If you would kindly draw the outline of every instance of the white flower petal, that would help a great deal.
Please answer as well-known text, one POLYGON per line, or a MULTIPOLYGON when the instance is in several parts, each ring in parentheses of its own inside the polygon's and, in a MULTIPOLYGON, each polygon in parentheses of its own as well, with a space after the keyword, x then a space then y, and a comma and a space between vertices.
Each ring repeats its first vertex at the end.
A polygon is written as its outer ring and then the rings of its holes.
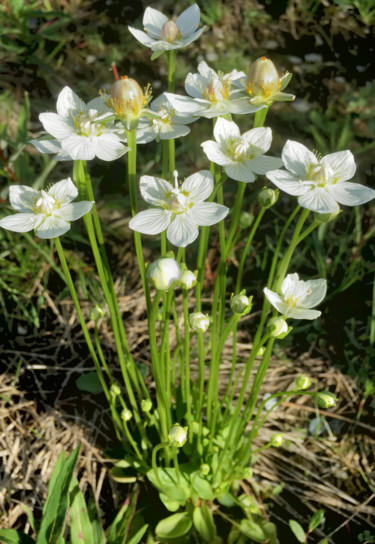
POLYGON ((220 144, 232 139, 240 138, 240 131, 237 125, 233 122, 227 120, 221 117, 219 117, 216 122, 214 128, 214 136, 217 143, 220 144))
POLYGON ((206 29, 208 27, 204 26, 196 31, 196 32, 189 37, 182 39, 179 41, 180 45, 180 47, 185 47, 194 41, 197 40, 206 29))
POLYGON ((308 179, 307 173, 311 168, 312 165, 318 164, 318 161, 314 154, 308 150, 305 146, 295 141, 288 140, 285 145, 282 151, 282 157, 285 167, 290 171, 298 176, 303 180, 308 179))
POLYGON ((0 220, 0 226, 8 230, 15 232, 28 232, 36 228, 44 219, 44 215, 37 214, 31 213, 19 213, 5 217, 0 220))
POLYGON ((327 281, 324 279, 318 279, 316 280, 309 280, 305 282, 307 289, 307 295, 302 299, 301 305, 305 308, 311 308, 318 305, 324 298, 326 294, 327 288, 327 281))
POLYGON ((142 176, 140 180, 140 191, 143 198, 147 203, 156 206, 163 206, 168 203, 172 195, 173 187, 170 183, 163 179, 151 176, 142 176))
POLYGON ((325 214, 323 213, 333 213, 338 211, 339 207, 336 201, 325 188, 317 187, 312 188, 304 194, 298 197, 298 201, 299 205, 314 212, 325 214))
POLYGON ((78 196, 78 190, 71 179, 72 178, 67 178, 56 183, 48 190, 48 194, 55 197, 57 201, 65 203, 69 203, 78 196))
MULTIPOLYGON (((155 40, 151 38, 144 32, 140 30, 133 28, 129 26, 128 29, 133 36, 141 43, 147 47, 151 47, 153 43, 155 40)), ((160 38, 160 32, 158 37, 160 38)))
POLYGON ((327 155, 322 159, 322 163, 327 165, 333 170, 334 176, 337 180, 341 181, 345 181, 351 179, 354 175, 356 170, 356 166, 353 154, 347 150, 334 153, 327 155))
POLYGON ((229 112, 233 114, 244 114, 253 113, 262 109, 265 105, 256 105, 250 104, 247 98, 241 98, 239 99, 230 99, 226 101, 226 105, 229 112))
POLYGON ((206 141, 201 144, 202 147, 209 160, 221 166, 229 165, 233 160, 223 153, 220 147, 216 142, 212 141, 206 141))
POLYGON ((41 238, 46 239, 55 238, 60 236, 67 232, 70 228, 70 224, 64 220, 57 216, 52 215, 44 218, 43 222, 36 228, 36 234, 41 238))
POLYGON ((22 185, 11 185, 9 191, 10 202, 12 207, 16 210, 20 212, 30 212, 33 208, 40 196, 40 192, 28 186, 22 185))
POLYGON ((286 314, 285 315, 291 318, 298 319, 303 319, 312 320, 317 318, 321 315, 320 311, 301 308, 296 307, 294 308, 289 308, 286 314))
POLYGON ((181 187, 181 191, 187 192, 190 202, 197 203, 203 201, 210 196, 213 190, 214 183, 212 175, 210 171, 206 170, 202 170, 195 173, 188 177, 183 183, 181 187))
POLYGON ((246 87, 246 81, 247 77, 244 71, 234 71, 235 73, 232 78, 232 85, 238 88, 243 89, 246 87))
POLYGON ((195 222, 186 214, 181 214, 179 215, 175 215, 167 229, 167 239, 174 245, 178 247, 185 247, 189 244, 193 242, 198 236, 199 232, 195 222))
POLYGON ((163 26, 168 20, 166 16, 159 11, 150 7, 147 7, 144 14, 143 21, 143 25, 147 33, 153 38, 160 39, 161 34, 161 30, 163 26))
POLYGON ((252 161, 240 161, 234 162, 224 167, 224 169, 229 178, 238 181, 249 183, 253 182, 255 180, 255 176, 253 172, 251 167, 252 161))
POLYGON ((199 25, 200 21, 200 10, 197 4, 194 4, 187 9, 176 19, 176 24, 180 32, 181 32, 182 38, 189 36, 195 32, 199 25))
POLYGON ((185 90, 187 94, 194 98, 202 98, 202 90, 207 86, 207 82, 205 78, 199 74, 195 74, 189 73, 185 80, 185 90))
POLYGON ((88 102, 87 107, 88 110, 95 110, 98 114, 99 115, 104 115, 108 113, 114 114, 113 113, 113 112, 109 107, 106 101, 109 98, 105 99, 102 95, 88 102))
POLYGON ((295 294, 296 284, 301 283, 299 279, 299 275, 296 273, 292 273, 294 274, 288 274, 284 279, 282 283, 281 290, 283 296, 286 297, 295 294))
POLYGON ((54 214, 55 217, 58 217, 66 221, 74 221, 80 218, 92 210, 93 202, 87 201, 81 201, 77 202, 65 204, 58 209, 54 214))
POLYGON ((71 156, 73 160, 90 160, 94 159, 95 155, 96 148, 95 141, 88 137, 78 135, 74 134, 66 138, 62 141, 62 146, 63 150, 67 152, 71 156))
POLYGON ((198 73, 206 79, 209 79, 218 78, 218 76, 216 72, 211 68, 208 65, 205 61, 201 61, 198 66, 198 73))
POLYGON ((72 135, 74 131, 71 125, 65 120, 56 113, 42 113, 39 115, 39 119, 43 126, 45 130, 55 138, 59 140, 62 140, 72 135))
POLYGON ((127 152, 129 148, 125 147, 120 141, 118 136, 112 133, 103 133, 95 139, 95 153, 98 158, 105 161, 110 161, 115 160, 122 156, 127 152))
POLYGON ((79 113, 87 110, 86 104, 77 96, 75 92, 66 85, 59 94, 57 100, 56 109, 58 114, 63 117, 69 117, 72 111, 79 113))
MULTIPOLYGON (((268 151, 271 145, 272 141, 272 130, 268 127, 258 127, 247 132, 243 134, 243 137, 248 144, 252 146, 252 148, 256 148, 257 156, 263 154, 268 151)), ((281 160, 280 166, 283 164, 281 160)))
POLYGON ((165 140, 174 139, 185 136, 190 133, 190 128, 184 125, 172 124, 168 124, 166 123, 161 125, 159 132, 160 139, 165 140))
POLYGON ((251 168, 253 172, 259 175, 265 175, 266 173, 282 166, 284 164, 280 158, 264 156, 260 156, 255 158, 250 161, 251 164, 251 168))
POLYGON ((52 154, 59 153, 61 150, 61 143, 57 140, 30 140, 30 143, 33 144, 38 151, 45 154, 52 154))
POLYGON ((267 299, 271 304, 274 307, 282 314, 283 314, 287 311, 288 307, 284 300, 278 294, 267 288, 264 288, 264 293, 267 299))
POLYGON ((182 113, 197 114, 203 111, 206 107, 192 98, 187 96, 183 96, 170 93, 164 93, 168 100, 177 111, 178 112, 182 113))
POLYGON ((229 211, 228 207, 212 202, 202 202, 194 205, 190 211, 190 216, 193 221, 200 226, 210 226, 215 224, 219 222, 226 217, 229 211))
POLYGON ((162 232, 167 228, 170 223, 171 219, 171 212, 162 209, 156 208, 158 209, 151 209, 140 212, 131 219, 129 223, 129 227, 134 230, 143 234, 158 234, 162 232))
POLYGON ((363 204, 375 198, 375 191, 372 189, 363 185, 351 182, 340 182, 333 185, 328 185, 326 186, 329 192, 335 200, 341 204, 350 206, 354 206, 363 204))
POLYGON ((282 170, 274 170, 266 173, 266 177, 280 189, 290 195, 299 196, 311 190, 312 184, 310 183, 301 181, 298 176, 292 173, 282 170))

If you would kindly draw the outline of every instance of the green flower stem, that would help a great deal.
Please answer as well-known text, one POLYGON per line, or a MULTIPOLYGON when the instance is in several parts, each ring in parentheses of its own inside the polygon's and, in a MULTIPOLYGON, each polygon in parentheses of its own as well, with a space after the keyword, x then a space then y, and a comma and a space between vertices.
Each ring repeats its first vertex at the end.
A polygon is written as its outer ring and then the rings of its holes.
POLYGON ((173 461, 176 473, 177 478, 177 482, 178 486, 181 486, 181 478, 178 460, 177 451, 178 448, 177 447, 173 447, 172 450, 173 461))
POLYGON ((203 425, 203 402, 204 392, 205 370, 205 360, 204 345, 203 332, 199 331, 197 332, 198 346, 198 396, 197 411, 195 417, 196 421, 198 418, 199 423, 197 445, 199 455, 201 455, 203 451, 202 447, 203 425))
POLYGON ((219 392, 219 370, 221 359, 222 350, 227 339, 232 332, 235 333, 237 324, 242 315, 240 314, 234 313, 227 324, 223 331, 219 336, 220 340, 216 349, 213 349, 214 344, 212 344, 212 348, 213 356, 211 362, 210 376, 208 384, 207 407, 207 416, 210 426, 210 442, 209 449, 211 452, 215 432, 217 417, 219 410, 218 404, 219 392))
POLYGON ((232 218, 231 223, 226 242, 226 256, 228 257, 231 244, 237 228, 240 216, 242 203, 247 183, 243 182, 240 182, 237 189, 234 207, 233 208, 232 218))
POLYGON ((184 351, 181 360, 183 362, 181 366, 181 381, 182 399, 186 402, 187 412, 187 422, 189 430, 188 436, 189 442, 192 442, 193 435, 192 430, 191 399, 190 384, 190 334, 187 290, 184 288, 182 292, 183 296, 184 330, 184 342, 183 347, 184 351))
POLYGON ((171 307, 174 294, 174 289, 170 288, 165 298, 164 308, 164 325, 162 335, 160 354, 160 358, 159 358, 161 370, 164 376, 164 380, 166 395, 166 408, 168 420, 168 426, 172 426, 170 410, 171 389, 170 346, 170 337, 169 333, 170 319, 171 307))
POLYGON ((168 52, 167 50, 168 70, 168 92, 174 93, 175 91, 175 81, 176 65, 176 61, 177 51, 175 50, 169 50, 168 52))
POLYGON ((255 113, 253 128, 256 128, 263 127, 270 105, 268 105, 263 108, 259 110, 255 113))
MULTIPOLYGON (((136 134, 136 130, 131 131, 126 130, 127 141, 129 146, 128 157, 128 170, 129 190, 131 203, 132 217, 138 212, 137 194, 136 163, 137 151, 136 134)), ((143 288, 145 295, 148 315, 149 315, 151 304, 149 289, 146 277, 145 266, 140 233, 134 230, 134 240, 137 258, 142 282, 143 288)))
POLYGON ((157 465, 157 452, 163 448, 168 448, 169 444, 169 441, 165 441, 153 447, 152 456, 152 468, 154 472, 157 481, 161 492, 162 490, 163 492, 163 484, 160 478, 159 471, 159 469, 157 465))
POLYGON ((161 429, 162 437, 161 435, 162 440, 166 440, 168 435, 168 400, 166 397, 166 391, 165 376, 161 367, 159 354, 156 339, 156 325, 159 303, 162 293, 157 291, 152 304, 150 311, 148 323, 149 325, 149 338, 151 357, 156 388, 156 392, 161 429))
POLYGON ((229 430, 225 445, 222 450, 216 473, 217 478, 220 474, 220 470, 226 457, 232 455, 233 448, 235 451, 238 443, 234 440, 234 436, 235 431, 238 426, 244 399, 248 386, 249 379, 256 355, 265 342, 269 339, 269 334, 266 334, 256 346, 254 345, 246 365, 245 373, 240 393, 235 406, 234 412, 228 423, 229 430))
POLYGON ((168 140, 162 140, 162 179, 166 180, 168 179, 169 159, 169 147, 168 140))
POLYGON ((105 370, 108 377, 111 383, 111 384, 115 383, 107 364, 100 344, 99 336, 99 332, 97 324, 97 322, 95 322, 95 327, 94 331, 95 335, 95 343, 96 349, 99 355, 100 360, 102 365, 105 370))
POLYGON ((241 287, 242 277, 246 261, 251 244, 257 229, 262 218, 266 210, 265 208, 261 208, 255 221, 251 229, 243 251, 241 257, 237 277, 235 292, 235 294, 239 294, 241 287))
POLYGON ((179 322, 179 316, 177 311, 175 295, 172 300, 172 310, 173 318, 175 326, 175 330, 177 345, 175 352, 173 356, 172 375, 172 383, 175 387, 176 379, 176 362, 178 358, 180 361, 180 373, 181 389, 183 392, 183 379, 181 370, 181 366, 183 363, 183 347, 181 337, 179 322))
MULTIPOLYGON (((111 396, 104 378, 100 364, 93 345, 83 316, 78 297, 69 269, 65 256, 64 251, 59 238, 58 237, 54 239, 55 244, 68 287, 76 309, 85 340, 92 358, 102 387, 108 403, 110 405, 111 396)), ((117 413, 117 416, 114 420, 118 427, 122 428, 121 420, 117 413)))

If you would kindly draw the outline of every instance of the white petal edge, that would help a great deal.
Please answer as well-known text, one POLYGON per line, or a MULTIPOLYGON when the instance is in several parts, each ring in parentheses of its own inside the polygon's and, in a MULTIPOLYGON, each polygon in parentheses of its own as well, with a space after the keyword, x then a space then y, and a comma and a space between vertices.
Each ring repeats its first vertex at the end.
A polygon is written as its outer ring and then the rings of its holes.
POLYGON ((55 138, 60 141, 71 136, 74 132, 73 128, 69 125, 67 121, 57 114, 55 113, 42 113, 39 115, 39 119, 43 126, 45 130, 55 138))
POLYGON ((72 135, 62 141, 62 146, 63 150, 67 152, 71 156, 73 160, 91 160, 95 158, 96 152, 96 146, 95 141, 88 137, 76 135, 72 135))
POLYGON ((28 213, 32 210, 35 203, 40 197, 40 192, 28 186, 22 185, 11 185, 9 191, 10 204, 16 211, 28 213))
POLYGON ((58 210, 54 214, 54 216, 58 217, 66 221, 74 221, 82 217, 92 210, 93 202, 87 201, 79 201, 81 202, 69 203, 64 205, 58 210))
POLYGON ((223 152, 219 145, 215 142, 210 140, 202 143, 201 145, 205 154, 209 160, 221 166, 225 166, 231 163, 232 159, 223 152))
POLYGON ((45 239, 49 239, 58 237, 66 233, 70 228, 70 224, 64 220, 59 217, 51 215, 53 216, 46 217, 42 223, 36 228, 36 233, 38 237, 45 239))
POLYGON ((318 187, 315 187, 308 191, 304 194, 298 197, 298 202, 300 206, 305 208, 311 211, 324 214, 327 213, 334 213, 338 211, 339 207, 336 201, 326 189, 318 187))
POLYGON ((281 190, 285 192, 290 195, 299 196, 304 194, 311 190, 312 185, 308 182, 304 182, 299 179, 295 174, 282 170, 274 170, 266 172, 266 177, 275 185, 281 190))
POLYGON ((360 205, 366 203, 375 198, 375 191, 368 187, 352 182, 340 182, 334 185, 327 186, 327 188, 334 199, 341 204, 345 205, 352 206, 360 205))
POLYGON ((14 232, 28 232, 38 227, 39 224, 43 221, 45 216, 41 214, 27 213, 19 213, 5 217, 0 220, 0 227, 1 227, 14 232))
POLYGON ((194 221, 188 215, 184 214, 175 215, 170 224, 167 230, 167 239, 174 245, 178 247, 185 247, 192 242, 198 237, 199 233, 198 229, 194 221))
POLYGON ((190 217, 197 225, 202 226, 210 226, 215 224, 219 222, 226 217, 229 211, 229 208, 223 205, 211 202, 201 202, 194 206, 190 211, 190 217))
POLYGON ((287 170, 297 175, 303 180, 308 179, 307 172, 312 166, 318 164, 318 161, 314 154, 307 149, 304 145, 292 140, 288 140, 284 146, 282 153, 282 159, 287 170))
POLYGON ((78 195, 78 190, 71 179, 72 178, 68 178, 58 182, 51 186, 49 190, 48 189, 48 194, 55 197, 60 202, 68 203, 75 199, 78 195))
POLYGON ((211 194, 213 190, 214 184, 212 175, 210 171, 206 170, 202 170, 195 173, 188 177, 183 183, 181 187, 181 191, 185 191, 188 193, 189 201, 195 203, 201 202, 208 198, 211 194))
POLYGON ((171 213, 165 210, 159 209, 150 209, 138 213, 131 219, 129 223, 129 227, 134 230, 143 234, 149 234, 153 235, 158 234, 162 232, 167 228, 170 223, 171 219, 171 213))
POLYGON ((181 33, 182 38, 187 38, 185 37, 190 36, 195 32, 199 25, 200 21, 200 9, 196 3, 188 8, 177 18, 176 23, 178 28, 181 33))
POLYGON ((153 176, 142 176, 140 179, 140 191, 143 199, 149 204, 155 206, 163 206, 168 203, 170 196, 166 196, 173 190, 173 186, 167 181, 153 176))
POLYGON ((162 26, 169 20, 164 14, 157 10, 151 7, 147 7, 144 14, 143 21, 143 25, 147 33, 153 38, 160 39, 161 32, 162 26))
POLYGON ((330 167, 333 171, 334 177, 340 181, 344 181, 349 180, 353 177, 356 171, 356 166, 353 154, 348 150, 330 154, 323 157, 322 162, 330 167))
POLYGON ((79 112, 87 110, 87 106, 78 96, 73 90, 66 85, 59 94, 57 100, 56 109, 58 114, 63 117, 69 117, 72 111, 79 113, 79 112))

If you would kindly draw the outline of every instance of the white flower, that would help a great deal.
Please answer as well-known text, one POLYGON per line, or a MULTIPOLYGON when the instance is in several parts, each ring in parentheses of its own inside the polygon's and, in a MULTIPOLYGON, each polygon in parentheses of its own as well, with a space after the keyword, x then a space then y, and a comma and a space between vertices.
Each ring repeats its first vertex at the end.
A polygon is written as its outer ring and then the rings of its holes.
POLYGON ((159 115, 151 120, 145 118, 140 120, 137 130, 137 143, 147 143, 153 140, 167 140, 185 136, 190 133, 190 129, 185 125, 192 123, 198 119, 186 113, 177 113, 164 94, 151 102, 150 109, 159 115))
POLYGON ((175 259, 166 257, 167 258, 161 258, 153 262, 147 269, 147 276, 149 281, 153 284, 156 289, 164 291, 168 290, 174 282, 179 280, 181 276, 181 271, 179 265, 175 259))
POLYGON ((217 73, 207 65, 206 61, 201 61, 198 66, 198 74, 189 73, 185 81, 185 91, 190 96, 182 96, 170 93, 165 93, 166 96, 176 110, 182 113, 186 112, 194 115, 209 118, 224 115, 228 113, 237 114, 243 114, 256 112, 264 106, 252 106, 246 97, 241 97, 238 90, 231 89, 232 80, 238 75, 237 69, 227 74, 217 73))
POLYGON ((78 191, 70 178, 60 181, 51 186, 49 190, 38 191, 30 187, 21 185, 12 185, 10 188, 10 202, 12 207, 20 213, 2 218, 0 221, 0 226, 8 230, 16 232, 28 232, 35 229, 37 235, 41 238, 54 238, 62 235, 70 229, 70 222, 80 218, 91 210, 93 202, 87 201, 83 201, 74 203, 70 202, 77 197, 78 191))
POLYGON ((128 26, 130 31, 137 40, 147 47, 151 48, 152 51, 159 51, 161 52, 176 49, 180 49, 185 47, 200 37, 200 36, 207 27, 203 27, 197 30, 200 22, 200 9, 196 3, 183 12, 177 19, 176 22, 170 20, 163 14, 159 11, 150 7, 146 8, 143 19, 144 32, 128 26))
POLYGON ((367 202, 375 197, 375 191, 360 184, 346 181, 354 176, 356 169, 353 154, 349 151, 342 151, 330 154, 322 158, 318 158, 303 145, 297 142, 288 140, 285 145, 282 152, 282 159, 287 170, 277 170, 266 173, 267 177, 280 189, 289 194, 297 196, 299 205, 312 211, 323 214, 339 212, 339 204, 351 206, 359 205, 367 202))
POLYGON ((298 319, 315 319, 321 315, 321 311, 311 310, 314 306, 318 305, 325 297, 327 287, 327 283, 325 279, 311 280, 306 281, 300 280, 298 274, 288 274, 281 285, 281 296, 267 288, 263 288, 266 297, 272 305, 282 314, 286 317, 298 319))
POLYGON ((277 158, 265 156, 264 155, 270 148, 272 140, 272 133, 271 129, 262 127, 253 129, 245 133, 241 136, 239 128, 235 123, 219 118, 216 123, 214 129, 214 136, 216 141, 206 141, 201 144, 209 160, 224 167, 226 174, 232 179, 242 182, 253 182, 255 179, 255 174, 263 175, 267 172, 282 165, 282 160, 277 158))
POLYGON ((60 93, 57 100, 57 113, 41 113, 39 118, 46 132, 57 140, 48 142, 44 141, 32 140, 32 142, 41 153, 51 153, 58 152, 56 159, 65 161, 69 157, 74 160, 91 160, 95 157, 107 161, 115 160, 123 155, 128 149, 122 144, 119 136, 113 125, 113 121, 109 121, 105 117, 111 111, 102 98, 97 98, 91 101, 86 105, 67 85, 60 93), (58 153, 61 148, 63 154, 58 153))
POLYGON ((140 190, 143 198, 147 203, 157 207, 137 213, 129 222, 130 228, 143 234, 158 234, 166 230, 167 239, 173 244, 179 247, 185 247, 198 237, 198 226, 210 226, 225 218, 228 213, 229 209, 225 206, 211 202, 204 202, 211 194, 213 190, 213 178, 209 171, 202 170, 190 176, 179 187, 176 170, 175 174, 175 187, 163 179, 150 176, 142 176, 140 180, 140 190))
POLYGON ((189 270, 183 270, 181 274, 180 283, 182 287, 186 289, 190 289, 196 285, 197 281, 196 274, 189 270))

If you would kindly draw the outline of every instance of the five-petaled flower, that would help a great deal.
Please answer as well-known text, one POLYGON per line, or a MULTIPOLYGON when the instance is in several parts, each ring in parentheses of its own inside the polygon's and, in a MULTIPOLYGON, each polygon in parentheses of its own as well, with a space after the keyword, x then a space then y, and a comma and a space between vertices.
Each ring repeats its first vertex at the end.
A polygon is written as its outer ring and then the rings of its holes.
POLYGON ((209 171, 202 170, 188 177, 179 188, 177 174, 175 170, 175 187, 163 179, 150 176, 142 176, 140 180, 140 189, 143 199, 149 204, 156 207, 138 213, 131 219, 129 224, 130 228, 143 234, 158 234, 166 230, 166 234, 169 241, 176 246, 185 247, 196 239, 199 233, 198 226, 210 226, 225 218, 229 211, 228 207, 212 202, 204 202, 211 194, 213 190, 213 178, 209 171))
POLYGON ((62 235, 70 229, 70 222, 80 218, 91 210, 93 202, 88 201, 72 202, 78 195, 78 191, 70 178, 60 181, 51 186, 47 191, 43 190, 39 191, 28 186, 20 185, 14 185, 10 187, 10 202, 12 207, 20 213, 4 217, 0 221, 0 226, 8 230, 16 232, 28 232, 35 229, 37 235, 41 238, 55 238, 62 235))
POLYGON ((56 140, 32 140, 31 142, 41 153, 58 153, 56 159, 61 160, 91 160, 95 157, 107 161, 112 161, 122 156, 129 149, 123 145, 112 120, 105 118, 110 115, 110 110, 103 99, 99 97, 90 101, 87 105, 66 85, 59 94, 56 107, 58 113, 41 113, 39 118, 46 132, 50 134, 56 140))
POLYGON ((217 73, 209 67, 205 61, 201 61, 198 66, 198 74, 189 73, 185 81, 185 91, 190 96, 183 96, 170 93, 165 93, 166 96, 176 110, 182 113, 189 113, 196 116, 201 117, 211 118, 224 115, 229 113, 234 114, 241 114, 254 113, 263 107, 263 105, 254 105, 250 104, 247 97, 240 96, 238 89, 233 90, 232 85, 232 80, 238 76, 237 69, 227 74, 217 73))
POLYGON ((224 167, 226 174, 232 179, 242 182, 254 182, 256 173, 261 175, 282 165, 282 160, 277 158, 265 156, 263 155, 270 148, 272 140, 272 133, 271 129, 262 127, 253 129, 245 133, 241 136, 239 128, 235 123, 219 118, 216 123, 214 129, 214 136, 216 141, 207 141, 201 144, 209 160, 224 167))
POLYGON ((357 183, 347 182, 355 175, 356 167, 352 153, 347 150, 329 154, 322 158, 318 158, 303 145, 297 142, 288 140, 285 145, 282 152, 282 159, 287 171, 279 170, 271 171, 266 174, 268 179, 274 183, 279 189, 291 195, 298 196, 299 205, 312 211, 323 214, 339 212, 339 204, 351 206, 363 204, 369 201, 375 197, 375 190, 357 183))
POLYGON ((150 7, 146 8, 143 19, 144 32, 128 26, 129 30, 137 40, 147 47, 154 51, 164 52, 169 50, 180 49, 185 47, 200 37, 206 27, 198 29, 200 21, 200 11, 198 5, 194 4, 183 12, 176 21, 170 20, 163 14, 159 11, 150 7))
POLYGON ((281 286, 281 295, 267 288, 264 288, 265 295, 268 300, 280 313, 286 317, 297 319, 306 319, 311 320, 320 316, 322 312, 310 309, 322 302, 325 296, 327 287, 327 283, 325 279, 310 280, 306 281, 300 280, 298 274, 294 273, 286 276, 281 286))

